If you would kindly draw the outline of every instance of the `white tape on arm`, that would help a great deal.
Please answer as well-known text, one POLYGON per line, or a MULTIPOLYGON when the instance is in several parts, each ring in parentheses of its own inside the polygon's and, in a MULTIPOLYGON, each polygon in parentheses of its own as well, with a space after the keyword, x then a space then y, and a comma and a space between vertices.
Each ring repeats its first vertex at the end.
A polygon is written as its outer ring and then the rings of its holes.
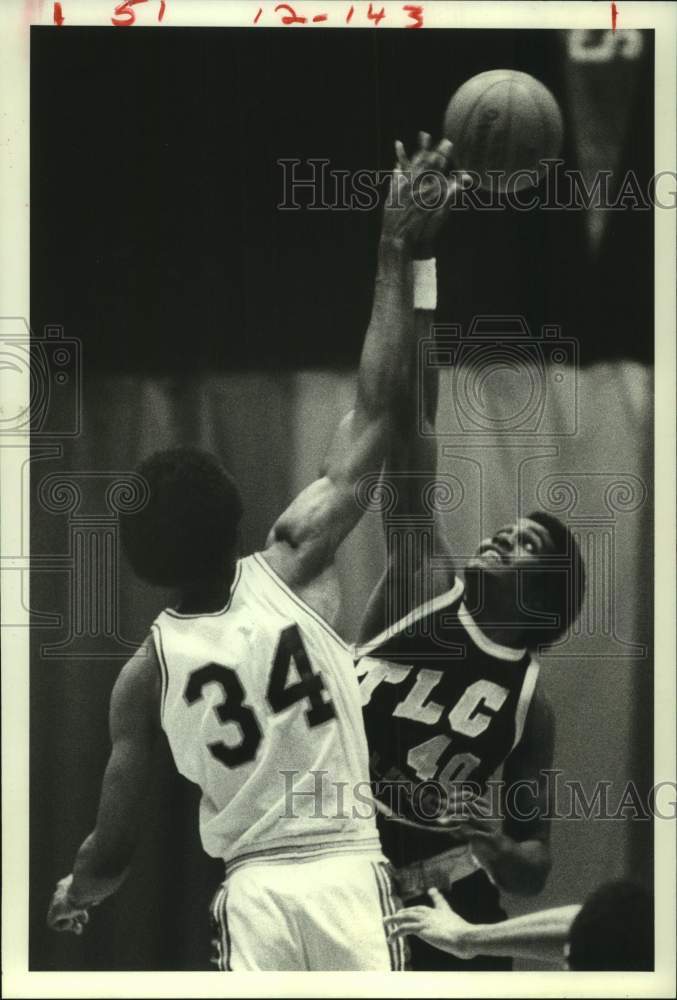
POLYGON ((413 261, 413 286, 414 310, 420 310, 432 311, 436 310, 437 299, 436 258, 413 261))

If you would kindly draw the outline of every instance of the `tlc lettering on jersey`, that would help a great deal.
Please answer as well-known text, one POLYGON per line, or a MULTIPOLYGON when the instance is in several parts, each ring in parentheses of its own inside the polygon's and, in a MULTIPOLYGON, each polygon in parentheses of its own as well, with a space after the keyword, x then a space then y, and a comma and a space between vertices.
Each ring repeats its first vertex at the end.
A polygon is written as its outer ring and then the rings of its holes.
POLYGON ((432 827, 442 819, 460 782, 471 782, 479 793, 520 740, 539 669, 527 651, 498 646, 481 633, 463 605, 461 588, 454 589, 447 600, 417 612, 358 650, 357 671, 370 753, 371 772, 378 798, 401 820, 432 827), (441 657, 436 637, 443 625, 447 640, 458 649, 446 660, 441 657))
MULTIPOLYGON (((376 688, 384 682, 400 686, 413 671, 414 682, 405 697, 397 703, 392 712, 394 718, 408 719, 428 725, 436 725, 445 713, 445 706, 432 700, 432 695, 444 676, 444 671, 422 668, 416 672, 413 665, 402 666, 366 656, 359 662, 358 673, 361 683, 362 701, 363 707, 369 703, 376 688)), ((509 689, 484 678, 469 685, 454 706, 446 714, 452 732, 471 738, 478 736, 490 726, 493 716, 503 705, 510 693, 509 689)), ((411 748, 407 754, 407 763, 419 778, 426 780, 436 777, 442 783, 464 781, 482 762, 472 753, 453 754, 437 776, 437 764, 453 741, 452 737, 439 734, 419 745, 411 748)))

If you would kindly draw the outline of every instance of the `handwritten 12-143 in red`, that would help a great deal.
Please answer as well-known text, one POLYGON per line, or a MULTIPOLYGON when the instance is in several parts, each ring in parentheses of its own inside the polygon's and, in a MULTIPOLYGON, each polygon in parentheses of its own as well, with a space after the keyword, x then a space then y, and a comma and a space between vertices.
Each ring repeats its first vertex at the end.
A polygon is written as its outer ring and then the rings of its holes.
MULTIPOLYGON (((337 17, 333 17, 332 20, 350 24, 355 16, 355 26, 359 22, 376 27, 388 16, 384 7, 378 9, 371 1, 365 11, 366 4, 360 5, 351 4, 337 17)), ((312 15, 299 14, 292 5, 285 3, 279 3, 273 7, 276 22, 286 26, 324 23, 329 21, 329 15, 325 12, 312 15)), ((403 4, 399 10, 404 16, 402 26, 406 28, 420 28, 424 26, 424 7, 420 4, 403 4)), ((264 7, 259 7, 253 20, 253 24, 259 24, 264 13, 264 7)))

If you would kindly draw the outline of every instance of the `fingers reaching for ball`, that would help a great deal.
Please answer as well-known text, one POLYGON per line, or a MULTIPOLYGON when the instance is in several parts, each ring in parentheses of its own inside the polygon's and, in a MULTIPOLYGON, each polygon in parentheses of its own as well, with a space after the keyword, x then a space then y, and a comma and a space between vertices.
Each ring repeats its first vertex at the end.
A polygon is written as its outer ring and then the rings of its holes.
POLYGON ((421 130, 418 134, 418 148, 411 160, 407 153, 406 148, 401 140, 395 140, 395 146, 396 162, 402 171, 410 171, 418 173, 425 171, 439 171, 444 173, 448 172, 453 144, 448 138, 444 138, 432 149, 432 138, 430 134, 421 130))
POLYGON ((470 175, 463 171, 449 171, 453 144, 448 138, 442 138, 434 147, 431 134, 420 130, 416 152, 410 157, 403 142, 398 138, 394 144, 396 161, 392 176, 391 195, 385 206, 383 235, 406 241, 413 257, 421 258, 434 256, 434 243, 447 215, 447 211, 458 189, 464 189, 472 183, 470 175))
POLYGON ((396 140, 394 146, 395 146, 396 160, 396 165, 399 166, 402 171, 406 171, 410 169, 410 163, 404 145, 400 140, 396 140))

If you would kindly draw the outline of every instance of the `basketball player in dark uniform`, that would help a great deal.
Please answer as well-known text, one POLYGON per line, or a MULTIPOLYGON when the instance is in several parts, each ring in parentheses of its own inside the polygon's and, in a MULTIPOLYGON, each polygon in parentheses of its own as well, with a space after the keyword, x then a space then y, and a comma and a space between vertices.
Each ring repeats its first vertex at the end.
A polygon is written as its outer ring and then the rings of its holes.
MULTIPOLYGON (((438 389, 438 369, 428 368, 400 401, 397 443, 386 461, 381 484, 395 502, 387 517, 408 530, 392 537, 385 571, 370 600, 361 628, 358 665, 372 776, 380 808, 383 851, 400 871, 400 893, 414 903, 427 903, 426 889, 438 885, 456 912, 474 924, 504 920, 499 890, 534 896, 543 889, 550 867, 547 813, 554 740, 554 716, 538 679, 539 667, 531 652, 563 635, 580 610, 584 583, 583 565, 573 536, 556 518, 538 511, 503 527, 482 542, 460 578, 455 569, 449 544, 437 523, 431 531, 426 500, 433 496, 437 459, 434 429, 438 389), (423 392, 424 435, 419 432, 419 385, 423 392), (503 767, 503 785, 488 783, 503 767)), ((414 269, 414 345, 432 332, 436 290, 432 244, 446 213, 431 213, 429 226, 418 246, 414 269)), ((467 962, 444 953, 415 937, 410 940, 412 969, 511 969, 510 958, 478 956, 467 962)), ((401 147, 401 166, 410 166, 401 147)))

